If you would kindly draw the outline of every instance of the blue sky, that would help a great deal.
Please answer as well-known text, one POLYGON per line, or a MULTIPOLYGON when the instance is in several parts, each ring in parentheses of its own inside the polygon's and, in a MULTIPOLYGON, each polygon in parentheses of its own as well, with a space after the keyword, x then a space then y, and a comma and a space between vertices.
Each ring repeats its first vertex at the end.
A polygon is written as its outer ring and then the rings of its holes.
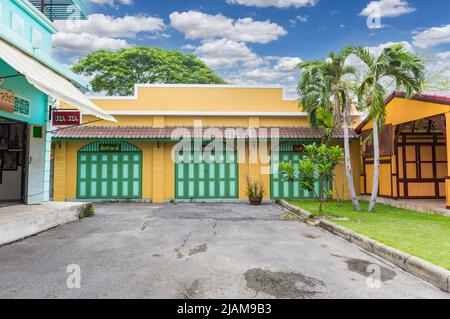
POLYGON ((58 22, 61 32, 54 39, 56 53, 63 63, 70 65, 90 51, 101 49, 114 50, 138 44, 178 50, 196 54, 228 81, 235 84, 274 84, 286 86, 289 94, 293 94, 298 75, 294 69, 295 64, 302 60, 322 58, 331 50, 338 50, 346 44, 360 44, 371 48, 375 51, 388 43, 403 42, 407 48, 425 55, 431 60, 430 71, 435 72, 450 67, 450 0, 347 0, 343 1, 327 0, 131 0, 90 0, 92 4, 92 13, 88 20, 74 25, 70 22, 58 22))

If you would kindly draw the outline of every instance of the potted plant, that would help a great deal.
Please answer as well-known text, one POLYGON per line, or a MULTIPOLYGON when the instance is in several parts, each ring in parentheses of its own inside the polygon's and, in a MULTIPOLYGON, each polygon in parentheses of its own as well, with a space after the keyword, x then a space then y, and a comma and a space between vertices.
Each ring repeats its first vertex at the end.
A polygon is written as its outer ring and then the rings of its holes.
POLYGON ((248 196, 250 205, 261 205, 265 192, 263 184, 260 182, 253 182, 247 175, 246 180, 247 185, 246 188, 246 195, 248 196))

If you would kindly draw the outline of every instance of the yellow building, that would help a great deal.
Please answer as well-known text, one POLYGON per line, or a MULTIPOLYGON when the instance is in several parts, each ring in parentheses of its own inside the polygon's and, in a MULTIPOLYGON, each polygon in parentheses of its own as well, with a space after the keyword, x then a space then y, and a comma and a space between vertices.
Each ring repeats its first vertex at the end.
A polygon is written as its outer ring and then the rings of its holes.
MULTIPOLYGON (((380 197, 399 199, 443 199, 447 198, 447 207, 450 207, 450 167, 447 160, 449 156, 449 150, 447 137, 450 133, 450 97, 426 95, 417 96, 412 99, 406 99, 404 93, 395 92, 387 100, 387 115, 386 122, 382 130, 380 140, 380 176, 379 193, 380 197)), ((361 178, 361 192, 370 196, 373 180, 373 150, 369 143, 363 143, 363 166, 361 178)), ((372 131, 372 123, 362 122, 355 130, 362 133, 362 139, 365 140, 372 131)))
MULTIPOLYGON (((282 180, 278 170, 279 161, 299 160, 303 145, 320 140, 322 134, 307 127, 307 115, 299 110, 297 101, 284 99, 281 87, 248 87, 201 85, 136 85, 134 97, 96 97, 91 100, 105 111, 117 119, 118 123, 102 122, 88 116, 82 117, 85 125, 56 131, 53 136, 54 166, 54 201, 77 200, 109 200, 114 199, 150 201, 155 202, 195 200, 246 200, 246 177, 263 183, 266 191, 265 199, 294 198, 311 198, 312 194, 302 191, 297 182, 288 183, 282 180), (194 140, 187 142, 186 137, 190 137, 194 140)), ((360 160, 360 144, 358 136, 352 131, 351 147, 356 188, 359 190, 360 160)), ((335 170, 339 187, 333 191, 340 197, 348 197, 342 165, 335 170)), ((335 134, 336 143, 341 143, 342 133, 338 130, 335 134)), ((359 122, 359 114, 354 113, 354 121, 359 122)))

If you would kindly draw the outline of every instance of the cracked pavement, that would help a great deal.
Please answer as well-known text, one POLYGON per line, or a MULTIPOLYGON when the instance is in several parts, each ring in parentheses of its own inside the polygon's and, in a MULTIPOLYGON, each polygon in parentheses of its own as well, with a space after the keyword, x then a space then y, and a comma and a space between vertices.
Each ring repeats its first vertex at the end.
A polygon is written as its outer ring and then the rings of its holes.
POLYGON ((95 205, 96 216, 55 228, 38 235, 0 248, 0 298, 366 298, 450 298, 450 295, 384 261, 320 229, 295 221, 283 220, 284 211, 275 205, 257 207, 240 204, 197 203, 171 204, 164 205, 112 203, 95 205), (81 289, 67 289, 66 281, 70 274, 66 272, 67 265, 78 264, 81 270, 81 289), (373 287, 369 270, 374 268, 379 271, 380 287, 373 287))

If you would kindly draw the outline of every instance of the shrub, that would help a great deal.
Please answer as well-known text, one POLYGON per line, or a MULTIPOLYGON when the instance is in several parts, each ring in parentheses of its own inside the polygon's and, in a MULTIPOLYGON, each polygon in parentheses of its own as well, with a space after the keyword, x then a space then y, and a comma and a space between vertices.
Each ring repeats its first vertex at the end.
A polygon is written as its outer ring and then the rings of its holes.
POLYGON ((294 164, 291 162, 284 162, 280 163, 280 169, 283 179, 289 181, 299 180, 301 188, 313 194, 320 201, 319 209, 322 213, 322 205, 332 197, 332 184, 334 177, 334 170, 343 160, 343 150, 338 146, 329 146, 325 144, 318 145, 314 143, 305 147, 305 156, 297 163, 298 171, 297 175, 294 164), (315 188, 315 184, 318 180, 320 187, 319 192, 316 192, 315 188))

